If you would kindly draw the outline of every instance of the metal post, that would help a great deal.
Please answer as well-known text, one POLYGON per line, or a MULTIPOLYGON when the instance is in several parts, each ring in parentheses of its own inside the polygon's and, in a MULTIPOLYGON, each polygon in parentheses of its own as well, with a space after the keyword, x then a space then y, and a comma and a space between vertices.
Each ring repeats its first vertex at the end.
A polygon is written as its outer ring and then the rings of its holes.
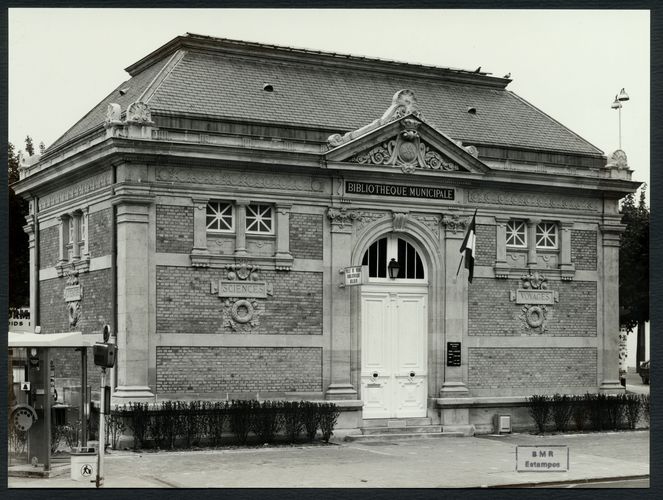
POLYGON ((105 413, 104 415, 105 399, 106 369, 102 367, 101 378, 100 405, 99 412, 99 419, 98 454, 98 458, 96 482, 96 487, 98 488, 103 485, 103 470, 105 447, 105 413))
POLYGON ((42 374, 43 390, 43 400, 45 435, 46 439, 44 463, 44 471, 50 471, 51 467, 51 435, 52 431, 51 424, 51 404, 50 381, 50 348, 43 348, 43 355, 44 365, 41 370, 42 374))
POLYGON ((619 149, 621 150, 621 110, 622 106, 620 102, 618 110, 619 116, 619 149))
POLYGON ((87 442, 88 438, 87 431, 87 406, 89 402, 87 398, 87 347, 80 347, 81 355, 81 382, 80 405, 80 412, 79 410, 81 428, 80 443, 80 447, 87 447, 87 442))

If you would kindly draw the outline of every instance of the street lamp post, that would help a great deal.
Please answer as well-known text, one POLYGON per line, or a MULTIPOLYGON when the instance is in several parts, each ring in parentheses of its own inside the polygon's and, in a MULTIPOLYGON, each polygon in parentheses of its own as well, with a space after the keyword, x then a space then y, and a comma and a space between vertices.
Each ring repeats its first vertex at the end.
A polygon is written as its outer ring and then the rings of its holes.
POLYGON ((629 97, 624 88, 622 88, 618 95, 616 95, 614 100, 611 106, 612 109, 617 109, 619 113, 619 148, 621 151, 621 114, 622 102, 628 101, 629 97))

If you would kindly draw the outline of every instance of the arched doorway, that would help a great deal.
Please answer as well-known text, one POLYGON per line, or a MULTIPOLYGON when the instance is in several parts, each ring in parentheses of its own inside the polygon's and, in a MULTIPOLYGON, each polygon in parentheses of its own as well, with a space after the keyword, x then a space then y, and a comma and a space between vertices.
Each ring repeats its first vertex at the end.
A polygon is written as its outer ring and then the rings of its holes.
POLYGON ((374 241, 365 252, 361 263, 369 268, 369 282, 361 287, 361 397, 363 401, 363 418, 402 418, 425 417, 427 410, 427 370, 428 288, 427 266, 415 244, 404 235, 391 233, 374 241), (398 277, 390 279, 388 267, 393 258, 399 265, 398 277))

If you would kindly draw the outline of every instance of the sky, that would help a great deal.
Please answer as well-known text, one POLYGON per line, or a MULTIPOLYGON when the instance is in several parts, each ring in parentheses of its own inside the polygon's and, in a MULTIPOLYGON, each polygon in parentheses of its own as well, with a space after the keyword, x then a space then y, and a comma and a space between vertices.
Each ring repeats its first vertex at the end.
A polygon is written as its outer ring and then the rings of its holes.
POLYGON ((498 77, 510 73, 513 82, 507 87, 608 154, 619 147, 619 112, 610 108, 616 94, 624 87, 630 98, 622 107, 622 148, 627 153, 634 180, 649 182, 649 12, 644 10, 466 10, 194 9, 61 9, 9 9, 9 140, 22 150, 26 134, 36 142, 52 143, 119 84, 130 77, 123 69, 173 38, 186 32, 221 37, 446 67, 487 71, 498 77))
MULTIPOLYGON (((28 133, 36 144, 51 144, 129 76, 124 69, 178 35, 190 33, 438 66, 473 70, 478 67, 499 77, 510 73, 513 80, 508 88, 608 154, 619 147, 619 111, 610 108, 615 97, 623 87, 630 97, 621 110, 622 149, 627 153, 634 180, 649 183, 650 65, 649 11, 642 10, 414 10, 222 9, 9 9, 9 140, 21 150, 28 133)), ((367 124, 377 117, 366 117, 367 124)))

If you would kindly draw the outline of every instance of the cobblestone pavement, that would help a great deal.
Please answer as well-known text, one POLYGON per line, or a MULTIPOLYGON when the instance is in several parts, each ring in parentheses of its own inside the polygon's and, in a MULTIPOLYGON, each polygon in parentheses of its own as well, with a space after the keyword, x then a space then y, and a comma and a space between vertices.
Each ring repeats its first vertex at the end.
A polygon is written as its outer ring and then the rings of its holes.
MULTIPOLYGON (((380 442, 343 442, 340 431, 335 444, 167 452, 149 452, 113 451, 105 457, 105 488, 178 488, 279 487, 292 488, 315 487, 366 488, 443 488, 472 487, 609 478, 641 477, 649 474, 649 430, 541 436, 521 434, 456 438, 420 439, 380 442), (554 445, 569 445, 570 465, 568 472, 516 472, 515 445, 554 445)), ((9 488, 94 488, 94 484, 72 481, 68 473, 63 476, 47 479, 8 478, 9 488)))

